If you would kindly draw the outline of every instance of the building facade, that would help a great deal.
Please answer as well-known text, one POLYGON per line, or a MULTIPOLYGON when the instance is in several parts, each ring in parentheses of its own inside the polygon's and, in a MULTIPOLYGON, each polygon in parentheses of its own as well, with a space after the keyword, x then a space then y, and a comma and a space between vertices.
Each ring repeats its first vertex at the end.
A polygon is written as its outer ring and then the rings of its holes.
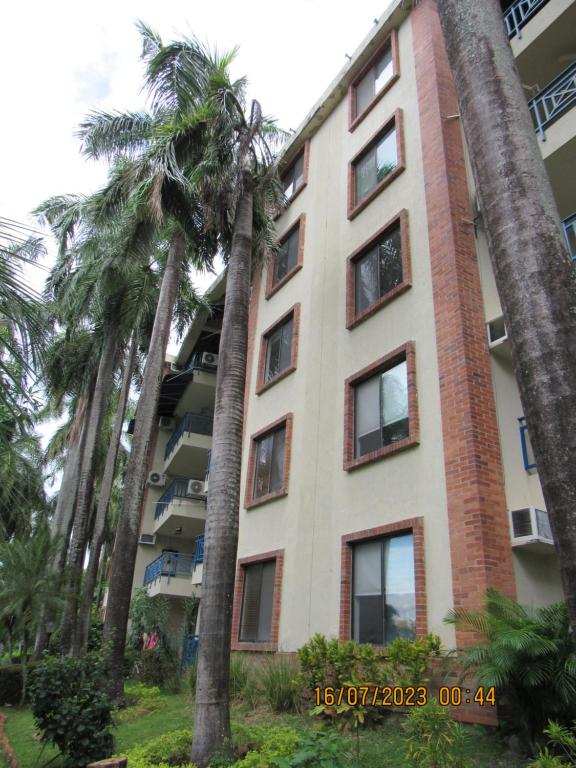
MULTIPOLYGON (((458 113, 458 108, 434 1, 395 1, 304 121, 282 155, 282 180, 288 204, 276 220, 281 252, 253 275, 238 558, 233 625, 234 650, 293 652, 316 633, 384 645, 401 636, 438 633, 448 648, 463 641, 443 620, 450 608, 478 606, 490 586, 531 605, 542 605, 562 598, 559 570, 515 380, 458 113)), ((181 619, 183 598, 201 594, 202 532, 206 513, 200 487, 208 468, 220 312, 196 319, 163 386, 152 472, 164 477, 149 486, 143 511, 140 545, 134 584, 171 598, 174 628, 181 619)), ((575 1, 569 0, 503 2, 503 15, 571 252, 576 257, 576 174, 576 102, 575 1)), ((213 301, 223 303, 224 277, 210 289, 213 301)))

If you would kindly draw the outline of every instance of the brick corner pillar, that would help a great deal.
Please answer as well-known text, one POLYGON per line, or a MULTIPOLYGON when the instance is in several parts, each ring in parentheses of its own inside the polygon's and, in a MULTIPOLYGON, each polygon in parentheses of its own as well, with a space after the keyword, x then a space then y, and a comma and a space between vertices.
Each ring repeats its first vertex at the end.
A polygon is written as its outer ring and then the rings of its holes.
MULTIPOLYGON (((500 445, 490 361, 487 345, 481 286, 476 253, 460 123, 458 119, 446 119, 460 112, 445 49, 435 0, 422 0, 411 13, 428 227, 437 347, 453 589, 454 608, 479 608, 483 603, 487 588, 493 587, 510 596, 516 595, 500 445)), ((471 640, 468 634, 457 630, 456 637, 459 648, 471 640)))

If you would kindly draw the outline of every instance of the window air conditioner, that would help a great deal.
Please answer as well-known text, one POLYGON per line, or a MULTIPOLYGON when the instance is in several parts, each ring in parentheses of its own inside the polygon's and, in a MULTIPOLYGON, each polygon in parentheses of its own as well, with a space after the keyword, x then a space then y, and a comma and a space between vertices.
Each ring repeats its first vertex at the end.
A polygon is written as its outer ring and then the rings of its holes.
POLYGON ((206 495, 206 487, 207 485, 204 480, 192 479, 188 481, 186 496, 190 498, 204 499, 206 495))
POLYGON ((532 507, 510 510, 510 518, 512 537, 512 547, 524 547, 534 550, 540 550, 547 549, 554 546, 548 515, 546 511, 532 507))
POLYGON ((175 419, 171 417, 161 416, 158 422, 158 427, 165 430, 172 431, 175 425, 175 419))
POLYGON ((218 354, 206 352, 202 352, 201 365, 208 367, 217 367, 218 363, 218 354))
POLYGON ((488 344, 490 349, 498 346, 508 341, 508 337, 503 316, 500 316, 487 323, 488 344))
POLYGON ((139 538, 139 544, 146 545, 154 545, 156 541, 156 535, 150 534, 142 533, 139 538))
POLYGON ((150 472, 148 476, 148 480, 147 482, 149 486, 162 487, 166 486, 166 475, 158 472, 150 472))

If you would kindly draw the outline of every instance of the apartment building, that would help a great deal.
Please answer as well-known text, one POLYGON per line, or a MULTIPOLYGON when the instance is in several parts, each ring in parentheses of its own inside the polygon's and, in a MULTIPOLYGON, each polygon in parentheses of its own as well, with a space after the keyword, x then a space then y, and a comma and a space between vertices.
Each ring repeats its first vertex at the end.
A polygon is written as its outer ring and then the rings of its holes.
MULTIPOLYGON (((276 221, 281 253, 253 275, 239 545, 233 624, 233 649, 251 651, 294 651, 317 632, 384 646, 395 638, 436 632, 449 648, 462 641, 443 620, 450 607, 477 606, 491 585, 533 606, 562 598, 559 570, 515 380, 442 37, 434 2, 395 0, 304 121, 283 154, 282 179, 289 204, 276 221)), ((162 387, 157 437, 145 505, 134 585, 171 598, 174 632, 181 622, 183 598, 201 594, 202 534, 206 511, 201 491, 207 473, 221 312, 196 319, 162 387)), ((503 14, 572 256, 576 258, 576 64, 574 0, 518 0, 502 3, 503 14)), ((225 289, 224 276, 211 288, 211 298, 221 306, 225 289)))

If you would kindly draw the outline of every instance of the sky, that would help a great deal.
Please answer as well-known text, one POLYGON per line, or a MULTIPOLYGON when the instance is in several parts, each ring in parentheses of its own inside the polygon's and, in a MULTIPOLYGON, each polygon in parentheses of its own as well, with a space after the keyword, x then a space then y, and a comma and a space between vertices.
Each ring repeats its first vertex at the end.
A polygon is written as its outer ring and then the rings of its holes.
POLYGON ((360 0, 341 7, 336 15, 330 0, 295 0, 279 5, 261 0, 206 2, 174 0, 105 0, 95 3, 59 0, 49 3, 2 3, 0 26, 4 33, 0 53, 0 70, 3 118, 0 123, 0 215, 31 224, 29 212, 41 201, 54 194, 89 192, 105 181, 105 165, 82 158, 75 132, 84 115, 95 109, 139 109, 146 103, 141 88, 140 40, 134 23, 139 18, 159 31, 165 41, 190 33, 222 51, 240 46, 232 70, 233 76, 248 76, 250 97, 258 98, 266 114, 275 116, 283 129, 295 129, 347 61, 344 55, 353 53, 387 5, 386 0, 360 0))

